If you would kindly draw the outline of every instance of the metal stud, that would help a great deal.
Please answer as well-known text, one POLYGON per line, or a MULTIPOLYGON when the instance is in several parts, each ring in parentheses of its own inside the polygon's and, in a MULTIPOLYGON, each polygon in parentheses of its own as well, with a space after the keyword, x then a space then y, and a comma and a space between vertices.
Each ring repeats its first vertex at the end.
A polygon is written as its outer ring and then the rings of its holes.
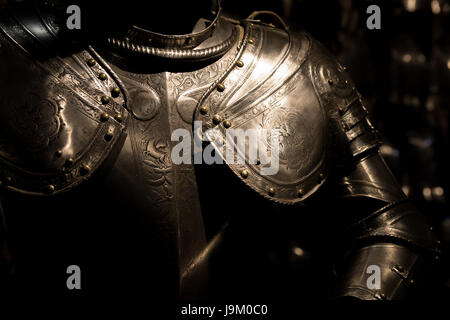
POLYGON ((44 190, 48 193, 53 193, 55 190, 55 186, 51 184, 50 184, 46 186, 46 190, 44 190))
POLYGON ((269 196, 273 197, 275 194, 275 189, 272 187, 271 186, 268 190, 268 192, 269 196))
POLYGON ((321 173, 319 175, 319 181, 322 181, 324 179, 324 175, 325 174, 321 173))
POLYGON ((300 188, 299 190, 298 188, 297 195, 297 196, 301 198, 302 197, 304 196, 304 190, 300 188))
POLYGON ((225 87, 223 83, 219 83, 217 86, 217 90, 220 92, 223 92, 225 89, 225 87))
POLYGON ((73 158, 70 158, 66 159, 64 166, 65 165, 67 167, 68 167, 72 166, 74 162, 73 158))
POLYGON ((332 79, 329 79, 328 82, 328 83, 331 87, 334 83, 332 79))
POLYGON ((222 120, 222 118, 218 115, 214 115, 212 119, 213 123, 216 125, 220 124, 222 120))
POLYGON ((95 66, 96 62, 95 59, 92 58, 88 60, 87 61, 88 66, 92 67, 95 66))
POLYGON ((109 120, 110 116, 106 113, 102 113, 100 117, 100 120, 103 122, 105 122, 109 120))
POLYGON ((12 177, 8 176, 7 176, 3 179, 3 183, 6 185, 12 184, 11 183, 12 181, 12 177))
POLYGON ((254 40, 253 39, 249 39, 248 42, 250 44, 254 44, 254 40))
POLYGON ((105 81, 107 79, 107 75, 104 73, 100 73, 98 76, 98 77, 101 81, 105 81))
POLYGON ((209 110, 208 111, 208 107, 204 106, 201 106, 199 109, 199 110, 202 115, 206 115, 207 114, 209 110))
POLYGON ((112 89, 111 92, 112 97, 116 98, 117 96, 118 98, 121 92, 119 88, 116 87, 112 89))
POLYGON ((111 141, 111 140, 113 137, 113 133, 111 132, 107 132, 104 137, 105 140, 107 141, 111 141))
POLYGON ((240 68, 241 68, 245 65, 244 64, 242 60, 237 60, 236 62, 236 66, 240 68))
POLYGON ((246 179, 247 178, 249 174, 247 170, 245 170, 245 169, 240 172, 242 178, 246 179))
POLYGON ((114 117, 115 120, 120 123, 123 121, 122 115, 119 113, 117 113, 114 117))
POLYGON ((229 128, 231 127, 231 122, 229 120, 225 120, 223 123, 223 126, 228 129, 229 128))
POLYGON ((102 104, 108 104, 110 100, 111 99, 107 96, 102 96, 101 99, 102 104))
POLYGON ((62 150, 58 150, 55 152, 55 156, 58 158, 60 158, 61 157, 63 153, 62 150))
POLYGON ((80 173, 81 175, 85 175, 89 173, 91 170, 90 166, 85 164, 83 164, 80 169, 80 173))

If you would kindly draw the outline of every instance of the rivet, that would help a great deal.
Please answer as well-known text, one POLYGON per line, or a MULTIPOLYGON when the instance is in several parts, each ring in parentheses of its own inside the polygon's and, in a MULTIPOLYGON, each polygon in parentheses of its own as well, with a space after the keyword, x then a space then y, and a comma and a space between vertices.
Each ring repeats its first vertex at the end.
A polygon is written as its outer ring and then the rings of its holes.
POLYGON ((102 104, 108 104, 110 100, 109 97, 105 96, 102 96, 101 99, 102 104))
POLYGON ((270 196, 274 196, 275 194, 275 189, 272 187, 271 186, 268 190, 269 197, 270 196))
POLYGON ((433 231, 433 227, 430 226, 429 229, 431 231, 433 231))
POLYGON ((110 141, 113 137, 113 133, 109 132, 105 134, 104 138, 106 141, 110 141))
POLYGON ((248 42, 250 44, 254 44, 254 40, 253 39, 249 39, 248 42))
POLYGON ((220 122, 222 121, 222 118, 218 115, 214 115, 212 121, 213 119, 213 123, 217 125, 221 123, 220 122))
POLYGON ((240 174, 241 174, 242 178, 246 179, 247 178, 249 174, 247 170, 242 170, 240 174))
POLYGON ((304 190, 300 188, 301 189, 298 189, 297 193, 298 197, 303 197, 304 193, 304 190))
POLYGON ((414 280, 412 278, 409 282, 410 284, 414 284, 414 280))
POLYGON ((121 92, 119 88, 116 87, 112 89, 111 92, 112 97, 116 97, 115 98, 119 96, 121 92))
POLYGON ((227 120, 226 119, 223 123, 223 126, 226 128, 230 128, 231 126, 231 122, 227 120))
POLYGON ((237 65, 240 69, 241 68, 245 65, 244 64, 242 60, 237 60, 236 63, 236 67, 237 65))
POLYGON ((324 179, 324 174, 322 173, 319 174, 319 179, 320 181, 324 179))
POLYGON ((91 170, 90 166, 85 164, 83 164, 80 169, 80 173, 81 175, 85 175, 89 173, 91 170))
POLYGON ((55 156, 58 158, 60 158, 61 157, 63 153, 62 150, 58 150, 55 152, 55 156))
POLYGON ((96 62, 95 59, 92 58, 88 60, 87 61, 88 66, 92 67, 95 66, 96 62))
POLYGON ((117 113, 114 117, 115 120, 120 123, 123 121, 122 115, 119 113, 117 113))
POLYGON ((329 79, 328 82, 331 87, 334 83, 332 79, 329 79))
POLYGON ((100 73, 98 76, 99 79, 103 81, 105 81, 107 79, 107 75, 104 73, 100 73))
POLYGON ((220 92, 223 92, 225 89, 225 87, 223 83, 219 83, 217 86, 217 90, 220 92))
POLYGON ((208 107, 204 106, 201 106, 199 110, 202 115, 206 115, 208 112, 208 107))
POLYGON ((100 120, 103 122, 105 122, 109 120, 110 116, 106 113, 102 113, 100 117, 100 120))
POLYGON ((73 158, 68 158, 67 160, 66 158, 65 165, 67 167, 72 166, 74 162, 73 158))
POLYGON ((435 260, 439 260, 439 256, 435 256, 435 260))
POLYGON ((339 113, 342 115, 344 111, 344 108, 341 106, 339 106, 338 109, 339 113))
POLYGON ((7 175, 4 179, 3 183, 7 185, 11 183, 12 181, 12 177, 8 176, 7 175))
POLYGON ((49 193, 53 193, 55 190, 55 186, 51 184, 50 184, 46 186, 46 192, 49 193))

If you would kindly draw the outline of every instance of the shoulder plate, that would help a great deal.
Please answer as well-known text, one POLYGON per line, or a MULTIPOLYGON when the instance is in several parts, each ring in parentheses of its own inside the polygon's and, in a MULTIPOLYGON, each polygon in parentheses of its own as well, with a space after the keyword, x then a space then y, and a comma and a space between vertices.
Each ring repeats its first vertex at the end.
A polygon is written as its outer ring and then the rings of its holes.
MULTIPOLYGON (((261 163, 252 163, 249 154, 248 145, 242 147, 233 141, 233 147, 237 153, 245 155, 245 163, 228 163, 229 167, 248 185, 257 192, 278 202, 289 204, 301 202, 316 191, 325 181, 330 172, 334 142, 332 137, 337 134, 345 141, 346 137, 344 127, 347 122, 350 127, 360 122, 364 113, 359 111, 346 119, 342 117, 351 106, 359 101, 359 95, 342 67, 316 42, 306 34, 292 34, 272 27, 249 23, 233 67, 211 87, 200 101, 194 118, 202 122, 204 131, 213 128, 219 129, 224 137, 228 129, 256 129, 260 141, 266 141, 261 129, 271 130, 276 129, 279 133, 279 171, 272 175, 261 175, 261 163)), ((225 148, 225 141, 215 142, 210 142, 220 154, 225 148)))
POLYGON ((100 57, 91 49, 85 50, 64 58, 56 56, 39 62, 22 49, 9 34, 9 39, 0 33, 0 64, 2 72, 0 74, 0 185, 10 190, 37 195, 54 194, 68 190, 87 178, 96 170, 118 142, 123 131, 126 113, 122 105, 124 101, 121 85, 116 81, 114 75, 100 57))

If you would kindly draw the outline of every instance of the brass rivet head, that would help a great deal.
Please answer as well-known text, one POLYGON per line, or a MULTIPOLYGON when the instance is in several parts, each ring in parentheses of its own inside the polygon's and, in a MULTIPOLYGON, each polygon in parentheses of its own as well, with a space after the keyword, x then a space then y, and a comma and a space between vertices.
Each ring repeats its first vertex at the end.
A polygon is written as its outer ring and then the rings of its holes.
POLYGON ((409 282, 411 285, 414 284, 414 280, 412 278, 409 282))
POLYGON ((8 176, 7 176, 3 179, 3 183, 7 185, 9 185, 12 181, 12 177, 8 176))
POLYGON ((103 81, 105 81, 107 79, 107 75, 104 73, 100 73, 98 76, 99 79, 103 81))
POLYGON ((199 110, 202 115, 206 115, 208 112, 208 107, 204 106, 201 106, 199 110))
POLYGON ((236 66, 240 68, 241 68, 245 65, 244 64, 242 60, 237 60, 236 62, 236 66))
POLYGON ((300 188, 299 190, 298 188, 297 195, 297 196, 301 198, 302 197, 304 196, 304 190, 300 188))
POLYGON ((436 255, 435 258, 435 260, 439 260, 439 256, 436 255))
POLYGON ((113 133, 109 132, 105 134, 104 138, 106 141, 110 141, 113 137, 113 133))
POLYGON ((431 225, 429 228, 430 231, 433 231, 433 227, 431 225))
POLYGON ((332 79, 329 79, 328 82, 328 83, 331 87, 334 83, 332 79))
POLYGON ((220 92, 223 92, 225 89, 225 85, 223 83, 219 83, 217 86, 217 90, 220 92))
POLYGON ((117 96, 118 98, 121 92, 119 88, 116 87, 111 90, 111 95, 116 98, 117 96))
POLYGON ((109 120, 110 116, 106 113, 102 113, 100 117, 100 120, 103 122, 105 122, 109 120))
POLYGON ((339 113, 342 115, 344 111, 344 108, 341 106, 339 106, 338 109, 339 113))
POLYGON ((268 190, 268 192, 269 196, 273 197, 275 194, 275 189, 272 187, 271 186, 268 190))
POLYGON ((55 186, 51 184, 49 184, 48 186, 47 184, 45 191, 48 193, 53 193, 55 190, 55 186))
POLYGON ((96 62, 95 59, 92 58, 88 60, 87 61, 88 66, 92 67, 95 66, 96 62))
POLYGON ((324 179, 324 175, 325 174, 321 173, 319 175, 319 181, 322 181, 324 179))
POLYGON ((254 44, 254 40, 253 39, 249 39, 248 42, 250 44, 254 44))
POLYGON ((229 120, 225 120, 223 123, 223 126, 226 128, 230 128, 231 126, 231 122, 229 120))
POLYGON ((246 179, 249 175, 248 171, 244 169, 244 171, 243 169, 240 173, 242 178, 246 179))
POLYGON ((219 115, 214 115, 212 119, 214 124, 217 125, 221 123, 222 119, 219 115))
POLYGON ((120 123, 123 121, 122 115, 118 113, 114 116, 114 118, 115 120, 120 123))
POLYGON ((67 160, 66 158, 65 165, 67 167, 72 166, 74 162, 73 158, 68 158, 67 160))
POLYGON ((55 156, 58 158, 60 158, 61 157, 63 153, 62 150, 58 150, 55 152, 55 156))
POLYGON ((110 100, 109 97, 105 96, 102 96, 101 99, 102 104, 108 104, 110 100))
POLYGON ((91 170, 90 166, 85 164, 83 164, 80 169, 80 173, 81 175, 85 175, 89 173, 91 170))

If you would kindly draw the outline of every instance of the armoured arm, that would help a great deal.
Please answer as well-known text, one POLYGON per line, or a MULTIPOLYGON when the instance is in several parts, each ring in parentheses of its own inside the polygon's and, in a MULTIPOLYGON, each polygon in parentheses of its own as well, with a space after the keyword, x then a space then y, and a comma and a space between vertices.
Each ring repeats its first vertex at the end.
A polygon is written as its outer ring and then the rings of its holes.
POLYGON ((320 44, 313 43, 311 51, 312 70, 316 70, 313 78, 316 90, 329 116, 330 126, 334 128, 335 144, 336 181, 338 202, 342 205, 338 220, 344 224, 344 260, 338 273, 339 283, 338 296, 348 296, 366 300, 385 299, 408 299, 413 297, 420 284, 424 279, 431 262, 439 257, 438 243, 424 217, 406 197, 378 151, 379 145, 376 131, 370 121, 360 96, 344 69, 320 44), (380 276, 380 282, 369 279, 374 271, 380 276))
POLYGON ((348 142, 352 160, 350 172, 340 179, 339 184, 342 197, 350 209, 349 226, 345 234, 351 248, 347 254, 344 264, 339 291, 339 296, 350 296, 365 300, 386 299, 409 299, 418 294, 417 290, 425 280, 431 261, 438 258, 438 243, 426 222, 425 218, 406 197, 378 151, 378 144, 375 130, 368 119, 366 110, 358 99, 341 113, 342 125, 348 142), (380 282, 373 281, 368 278, 379 270, 380 282), (370 204, 371 211, 364 204, 370 204))

